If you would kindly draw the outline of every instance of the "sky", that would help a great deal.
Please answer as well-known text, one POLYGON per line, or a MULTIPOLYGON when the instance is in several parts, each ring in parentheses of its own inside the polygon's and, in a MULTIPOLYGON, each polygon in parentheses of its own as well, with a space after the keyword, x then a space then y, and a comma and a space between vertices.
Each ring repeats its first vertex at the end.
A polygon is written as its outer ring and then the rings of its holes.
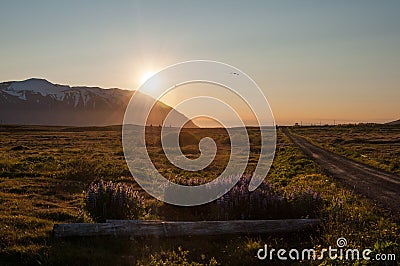
POLYGON ((146 73, 158 71, 172 64, 195 59, 214 60, 232 65, 250 76, 258 85, 268 100, 277 124, 314 123, 384 122, 400 119, 400 1, 341 0, 331 1, 305 0, 253 1, 31 1, 1 1, 0 8, 0 81, 23 80, 32 77, 39 77, 60 84, 112 87, 137 89, 146 73))

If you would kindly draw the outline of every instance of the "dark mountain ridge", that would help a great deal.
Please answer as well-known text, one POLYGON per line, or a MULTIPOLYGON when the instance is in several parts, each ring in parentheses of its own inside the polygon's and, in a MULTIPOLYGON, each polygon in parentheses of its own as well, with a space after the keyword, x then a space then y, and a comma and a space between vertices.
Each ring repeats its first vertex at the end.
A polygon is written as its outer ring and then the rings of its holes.
POLYGON ((400 119, 398 120, 386 123, 386 125, 400 125, 400 119))

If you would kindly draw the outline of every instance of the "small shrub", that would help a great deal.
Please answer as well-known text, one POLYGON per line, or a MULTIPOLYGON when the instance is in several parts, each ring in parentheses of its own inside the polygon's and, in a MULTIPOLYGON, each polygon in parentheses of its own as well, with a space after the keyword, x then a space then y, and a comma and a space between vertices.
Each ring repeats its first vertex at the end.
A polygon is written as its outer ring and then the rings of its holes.
POLYGON ((62 175, 64 179, 84 181, 89 182, 93 180, 94 179, 88 179, 93 176, 99 176, 99 167, 100 163, 98 161, 85 159, 86 160, 82 160, 80 157, 76 157, 66 162, 64 167, 66 172, 62 175))
POLYGON ((105 182, 101 179, 99 182, 91 184, 88 189, 84 194, 83 208, 87 211, 93 220, 97 222, 103 222, 107 219, 136 219, 144 213, 143 205, 144 201, 137 191, 134 191, 131 187, 121 183, 114 184, 112 181, 105 182))

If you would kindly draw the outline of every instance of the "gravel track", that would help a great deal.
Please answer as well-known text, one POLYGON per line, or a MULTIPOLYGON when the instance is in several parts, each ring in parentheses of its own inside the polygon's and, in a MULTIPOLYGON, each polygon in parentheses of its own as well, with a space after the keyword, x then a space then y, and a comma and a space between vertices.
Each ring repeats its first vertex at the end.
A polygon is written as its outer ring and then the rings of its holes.
POLYGON ((294 144, 298 146, 304 153, 321 166, 324 171, 329 175, 340 181, 355 192, 364 196, 372 200, 379 205, 389 210, 396 216, 400 216, 400 176, 377 169, 372 167, 352 160, 324 149, 311 143, 304 138, 289 132, 288 128, 284 127, 282 130, 294 144))

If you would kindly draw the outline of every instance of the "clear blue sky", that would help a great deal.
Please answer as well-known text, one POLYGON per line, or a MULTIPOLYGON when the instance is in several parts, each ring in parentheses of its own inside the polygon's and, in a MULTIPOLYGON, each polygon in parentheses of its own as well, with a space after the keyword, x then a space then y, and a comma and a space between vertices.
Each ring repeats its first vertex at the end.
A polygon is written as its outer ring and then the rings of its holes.
POLYGON ((136 89, 144 73, 158 70, 171 64, 191 59, 209 59, 224 62, 240 68, 256 81, 268 97, 278 124, 289 124, 302 121, 306 122, 357 121, 387 121, 400 118, 400 1, 348 1, 306 1, 129 1, 10 1, 0 2, 0 81, 20 80, 32 77, 42 77, 56 83, 76 85, 93 85, 136 89))

